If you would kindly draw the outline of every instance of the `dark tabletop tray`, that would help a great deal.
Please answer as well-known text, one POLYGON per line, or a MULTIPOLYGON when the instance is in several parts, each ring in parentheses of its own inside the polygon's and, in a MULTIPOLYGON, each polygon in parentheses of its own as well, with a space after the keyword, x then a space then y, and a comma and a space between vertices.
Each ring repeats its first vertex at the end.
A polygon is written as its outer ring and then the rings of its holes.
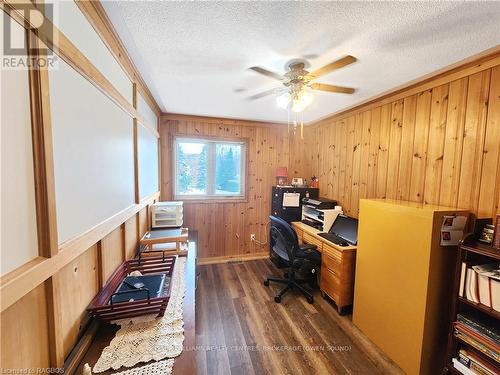
POLYGON ((88 306, 87 311, 94 317, 106 322, 113 320, 126 318, 149 314, 156 314, 163 317, 171 292, 171 280, 176 259, 176 256, 156 257, 151 256, 140 259, 135 259, 123 262, 113 274, 106 284, 88 306), (166 285, 161 294, 157 297, 150 296, 147 298, 129 301, 110 303, 113 296, 116 296, 117 291, 125 277, 133 271, 140 271, 143 275, 164 274, 166 285))

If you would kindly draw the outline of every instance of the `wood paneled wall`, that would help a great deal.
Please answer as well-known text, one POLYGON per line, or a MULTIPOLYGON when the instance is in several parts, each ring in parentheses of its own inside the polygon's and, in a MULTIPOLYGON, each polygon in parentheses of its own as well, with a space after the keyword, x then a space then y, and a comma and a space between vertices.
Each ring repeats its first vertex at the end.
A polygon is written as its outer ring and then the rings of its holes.
POLYGON ((25 368, 32 369, 50 367, 49 336, 47 301, 47 295, 45 287, 41 284, 23 297, 13 305, 1 313, 1 348, 0 369, 16 369, 25 368))
POLYGON ((480 217, 491 217, 499 211, 500 197, 500 57, 498 53, 488 60, 437 78, 422 85, 420 89, 415 87, 399 93, 391 98, 384 98, 306 127, 304 141, 291 140, 291 174, 308 178, 314 175, 319 177, 321 195, 338 200, 348 215, 357 217, 360 198, 389 198, 415 201, 469 209, 480 217))
POLYGON ((185 135, 238 138, 248 139, 247 182, 247 200, 240 202, 212 202, 208 201, 184 202, 184 225, 198 231, 198 256, 202 262, 207 258, 226 258, 255 256, 269 251, 267 246, 259 246, 250 240, 250 234, 254 233, 259 241, 264 242, 267 238, 267 225, 271 204, 271 188, 275 181, 276 166, 288 166, 289 162, 288 132, 286 126, 222 119, 164 115, 161 120, 160 135, 162 162, 161 199, 169 201, 172 197, 172 172, 171 153, 172 137, 177 134, 185 135))
POLYGON ((99 280, 100 266, 98 260, 98 247, 97 243, 57 273, 61 282, 58 289, 61 300, 61 310, 60 314, 62 322, 62 327, 64 355, 66 357, 69 353, 77 339, 83 325, 87 320, 86 308, 93 297, 98 293, 100 286, 99 280))

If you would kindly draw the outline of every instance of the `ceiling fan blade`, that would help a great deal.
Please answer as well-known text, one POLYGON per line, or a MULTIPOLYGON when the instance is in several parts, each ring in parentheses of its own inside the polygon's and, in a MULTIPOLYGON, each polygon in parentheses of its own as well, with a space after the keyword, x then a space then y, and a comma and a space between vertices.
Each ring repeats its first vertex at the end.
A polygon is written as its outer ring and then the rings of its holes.
POLYGON ((337 86, 327 84, 317 83, 313 83, 309 86, 313 89, 316 90, 331 92, 342 93, 351 94, 355 92, 355 89, 347 87, 337 86))
POLYGON ((324 66, 312 72, 311 75, 317 78, 332 71, 343 67, 352 63, 356 62, 357 60, 355 57, 348 55, 344 57, 331 63, 324 66))
POLYGON ((268 70, 264 68, 257 66, 253 66, 255 67, 250 67, 249 69, 266 76, 279 80, 283 80, 284 78, 285 77, 279 74, 268 70))
POLYGON ((270 95, 275 93, 276 89, 270 89, 265 91, 264 91, 251 96, 246 99, 250 100, 254 100, 270 95))

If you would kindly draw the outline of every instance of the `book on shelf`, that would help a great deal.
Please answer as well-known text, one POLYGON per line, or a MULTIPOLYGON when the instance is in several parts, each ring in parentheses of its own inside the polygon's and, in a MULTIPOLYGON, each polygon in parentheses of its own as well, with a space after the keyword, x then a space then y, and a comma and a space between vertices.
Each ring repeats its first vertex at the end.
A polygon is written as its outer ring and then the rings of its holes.
POLYGON ((468 368, 456 358, 453 358, 452 360, 453 366, 456 370, 462 374, 467 375, 477 375, 474 371, 469 368, 468 368))
POLYGON ((462 324, 474 331, 489 338, 497 343, 500 343, 500 329, 495 327, 491 327, 485 324, 479 320, 469 315, 463 314, 457 314, 457 322, 462 324))
POLYGON ((498 362, 500 361, 500 347, 499 342, 496 337, 498 337, 498 332, 495 328, 491 328, 484 326, 481 330, 475 329, 470 326, 457 320, 454 324, 456 337, 457 337, 479 351, 498 362), (485 332, 490 334, 485 334, 485 332))
POLYGON ((479 303, 478 292, 477 283, 478 285, 478 279, 477 274, 473 268, 469 268, 467 269, 466 278, 466 298, 471 301, 477 303, 479 303))
POLYGON ((475 303, 480 303, 495 310, 500 312, 500 263, 477 264, 470 262, 462 262, 461 269, 459 289, 459 296, 475 303))
POLYGON ((467 268, 467 264, 466 262, 462 262, 461 265, 461 270, 459 288, 459 296, 462 297, 464 296, 464 289, 466 276, 467 268))
POLYGON ((472 272, 474 271, 472 267, 478 264, 478 261, 464 261, 461 265, 461 269, 459 289, 459 296, 468 299, 472 301, 473 300, 471 294, 475 290, 471 290, 471 286, 472 278, 477 276, 472 272))
POLYGON ((500 367, 499 367, 487 362, 474 353, 469 350, 464 349, 460 349, 458 355, 458 361, 464 366, 472 371, 476 374, 485 375, 496 375, 500 373, 500 367))
POLYGON ((480 343, 492 351, 496 352, 496 353, 500 354, 500 347, 498 341, 493 340, 489 337, 471 329, 467 326, 459 322, 456 322, 455 325, 456 330, 461 333, 480 343))
MULTIPOLYGON (((474 316, 463 313, 457 314, 457 321, 454 322, 454 332, 455 336, 490 358, 498 362, 500 361, 500 329, 496 326, 492 326, 491 324, 487 324, 474 316)), ((463 361, 467 359, 459 357, 465 365, 469 365, 463 361)), ((471 357, 475 357, 473 353, 471 357)), ((465 350, 464 353, 468 353, 465 350)))
POLYGON ((496 215, 495 226, 495 231, 493 241, 493 247, 497 248, 495 249, 500 249, 500 214, 498 214, 496 215))
POLYGON ((459 339, 468 344, 474 348, 488 357, 496 361, 496 362, 500 362, 500 356, 498 352, 498 351, 493 350, 483 344, 482 342, 478 341, 466 334, 465 334, 455 328, 455 336, 459 339))
POLYGON ((495 311, 500 312, 500 282, 499 280, 491 279, 490 286, 490 291, 492 304, 491 306, 495 311))

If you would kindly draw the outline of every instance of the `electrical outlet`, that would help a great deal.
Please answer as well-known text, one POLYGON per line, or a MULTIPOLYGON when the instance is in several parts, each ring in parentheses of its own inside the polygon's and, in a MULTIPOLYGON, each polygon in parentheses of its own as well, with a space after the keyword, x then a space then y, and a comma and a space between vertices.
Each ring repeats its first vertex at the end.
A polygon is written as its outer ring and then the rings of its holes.
POLYGON ((256 235, 254 234, 250 234, 250 239, 251 241, 255 241, 256 239, 256 235))

